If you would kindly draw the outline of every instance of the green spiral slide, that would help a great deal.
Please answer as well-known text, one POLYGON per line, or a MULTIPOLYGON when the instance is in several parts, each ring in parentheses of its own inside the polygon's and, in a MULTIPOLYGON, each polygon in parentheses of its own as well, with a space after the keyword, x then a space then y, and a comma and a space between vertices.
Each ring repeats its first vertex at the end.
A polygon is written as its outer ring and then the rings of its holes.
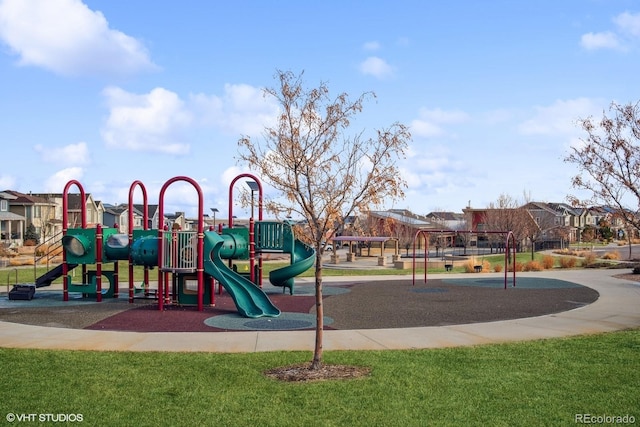
POLYGON ((280 310, 275 306, 264 292, 257 286, 249 280, 230 269, 221 258, 220 254, 224 241, 223 237, 214 232, 205 232, 204 237, 204 271, 219 281, 219 282, 231 296, 239 312, 242 316, 251 318, 268 317, 276 317, 280 315, 280 310))
POLYGON ((295 277, 303 273, 314 265, 315 257, 315 250, 309 246, 297 239, 295 239, 291 253, 292 263, 287 266, 271 271, 269 275, 270 282, 275 286, 283 286, 283 293, 285 286, 289 288, 290 294, 293 294, 294 278, 295 277))

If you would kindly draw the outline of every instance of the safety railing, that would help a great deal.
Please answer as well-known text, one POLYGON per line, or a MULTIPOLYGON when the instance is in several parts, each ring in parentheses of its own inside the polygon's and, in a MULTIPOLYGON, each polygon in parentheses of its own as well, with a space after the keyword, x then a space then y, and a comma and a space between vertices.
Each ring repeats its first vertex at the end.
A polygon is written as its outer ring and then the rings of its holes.
POLYGON ((193 231, 163 231, 161 240, 163 247, 161 264, 159 268, 164 271, 181 272, 195 272, 197 267, 197 232, 193 231))
POLYGON ((61 263, 63 250, 62 243, 62 231, 50 237, 43 242, 35 246, 34 251, 34 282, 36 279, 38 266, 42 267, 43 263, 47 271, 51 270, 55 266, 52 266, 54 260, 59 259, 61 263))
POLYGON ((17 285, 18 281, 18 269, 16 268, 14 268, 9 271, 8 270, 6 284, 7 291, 7 295, 9 295, 10 289, 10 278, 12 273, 16 274, 15 275, 15 280, 14 285, 17 285))

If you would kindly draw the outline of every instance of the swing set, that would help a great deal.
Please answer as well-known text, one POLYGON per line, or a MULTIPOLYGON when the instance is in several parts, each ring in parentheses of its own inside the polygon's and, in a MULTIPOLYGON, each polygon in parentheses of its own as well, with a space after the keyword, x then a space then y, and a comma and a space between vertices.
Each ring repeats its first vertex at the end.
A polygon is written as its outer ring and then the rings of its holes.
MULTIPOLYGON (((516 246, 515 237, 512 231, 454 231, 452 244, 454 253, 453 256, 455 256, 455 245, 457 234, 464 234, 474 235, 483 234, 495 234, 506 235, 505 244, 504 286, 504 289, 507 289, 508 265, 511 251, 514 251, 511 257, 512 261, 512 267, 513 277, 512 282, 514 288, 516 285, 516 246)), ((425 240, 424 263, 424 282, 426 283, 427 279, 429 244, 429 235, 437 233, 441 235, 444 233, 452 234, 452 230, 418 230, 414 236, 413 243, 413 258, 412 265, 413 285, 415 285, 416 269, 416 242, 421 236, 425 240)), ((451 271, 453 267, 453 258, 450 265, 446 263, 443 246, 443 260, 445 260, 445 271, 451 271)), ((482 264, 478 265, 474 265, 474 269, 477 273, 482 271, 482 264)), ((476 257, 478 253, 478 247, 476 242, 476 257)), ((484 260, 484 253, 481 258, 484 260)))

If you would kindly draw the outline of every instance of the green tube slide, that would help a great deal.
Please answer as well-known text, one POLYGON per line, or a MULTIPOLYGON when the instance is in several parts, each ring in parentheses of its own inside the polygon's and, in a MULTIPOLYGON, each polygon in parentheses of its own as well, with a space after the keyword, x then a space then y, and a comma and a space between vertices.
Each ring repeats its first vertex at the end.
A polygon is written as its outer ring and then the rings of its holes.
POLYGON ((278 317, 281 311, 275 306, 264 292, 257 286, 249 280, 229 269, 220 256, 220 252, 226 239, 215 232, 205 232, 204 237, 204 271, 216 279, 222 285, 232 298, 239 312, 242 316, 250 318, 269 317, 278 317))

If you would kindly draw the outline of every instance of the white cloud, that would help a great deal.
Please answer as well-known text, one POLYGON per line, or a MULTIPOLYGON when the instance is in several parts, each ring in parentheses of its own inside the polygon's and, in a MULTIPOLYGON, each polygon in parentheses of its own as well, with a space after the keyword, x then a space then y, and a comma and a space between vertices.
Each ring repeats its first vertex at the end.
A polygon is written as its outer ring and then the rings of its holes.
POLYGON ((381 47, 380 43, 376 41, 372 41, 364 43, 363 48, 364 50, 371 51, 375 51, 380 49, 381 47))
POLYGON ((115 87, 109 87, 103 92, 110 110, 109 116, 101 133, 108 147, 139 151, 152 151, 173 154, 187 154, 190 146, 182 141, 184 131, 192 122, 192 115, 185 107, 183 102, 176 93, 157 87, 147 94, 140 95, 130 93, 115 87))
POLYGON ((375 56, 371 56, 364 60, 360 65, 360 70, 363 74, 367 75, 371 75, 377 78, 381 79, 389 77, 393 74, 393 68, 384 60, 380 58, 375 56))
POLYGON ((145 48, 138 40, 119 31, 109 28, 109 24, 101 12, 92 10, 79 0, 4 0, 0 5, 0 38, 19 58, 19 64, 25 66, 38 66, 62 75, 125 74, 157 68, 151 61, 145 48))
POLYGON ((614 22, 618 28, 621 32, 628 35, 632 37, 640 37, 640 13, 632 14, 628 12, 625 12, 614 18, 614 22))
POLYGON ((482 113, 479 119, 484 123, 489 125, 493 125, 507 122, 514 117, 514 112, 506 109, 497 109, 495 110, 489 111, 482 113))
MULTIPOLYGON (((473 180, 473 172, 451 153, 448 147, 430 145, 429 147, 413 146, 408 150, 407 159, 401 167, 400 174, 407 183, 406 200, 430 198, 434 204, 439 199, 434 199, 434 196, 456 194, 469 186, 469 180, 473 180)), ((452 207, 452 209, 459 209, 459 207, 452 207)))
POLYGON ((79 167, 71 167, 59 171, 52 176, 49 177, 44 184, 45 192, 59 193, 66 186, 68 182, 72 180, 76 180, 81 181, 84 174, 84 170, 79 167))
POLYGON ((466 112, 459 110, 452 110, 448 111, 438 108, 429 110, 424 108, 422 108, 419 113, 421 118, 438 123, 445 124, 449 124, 462 123, 469 120, 469 116, 466 112))
POLYGON ((221 97, 214 95, 198 94, 192 95, 190 99, 194 112, 202 123, 214 125, 226 133, 238 136, 239 134, 255 136, 260 135, 265 126, 270 126, 275 124, 278 112, 278 105, 272 98, 263 96, 263 89, 244 84, 225 84, 224 93, 221 97))
POLYGON ((457 124, 465 122, 469 120, 469 115, 463 111, 457 110, 446 111, 438 108, 430 110, 423 108, 419 112, 419 118, 413 120, 410 124, 410 128, 413 136, 419 137, 430 138, 445 136, 447 133, 441 125, 457 124))
POLYGON ((615 30, 594 33, 590 32, 585 34, 581 37, 581 44, 586 50, 607 49, 611 49, 624 51, 628 50, 630 46, 636 43, 640 38, 640 13, 633 14, 628 12, 624 12, 614 18, 613 22, 615 26, 615 30))
POLYGON ((570 100, 558 100, 549 106, 541 107, 536 107, 532 118, 520 124, 518 128, 520 132, 526 135, 575 135, 577 131, 576 124, 578 119, 588 117, 597 114, 602 104, 588 98, 579 98, 570 100))
POLYGON ((66 165, 80 165, 89 163, 90 158, 88 146, 84 141, 76 144, 70 144, 66 146, 57 148, 56 147, 52 148, 46 147, 42 145, 36 145, 34 148, 41 156, 42 161, 52 163, 56 163, 66 165))
POLYGON ((445 134, 445 131, 439 126, 433 123, 423 120, 418 119, 414 119, 409 125, 412 135, 416 137, 432 138, 441 136, 445 134))
POLYGON ((590 32, 582 35, 581 39, 581 43, 582 47, 588 50, 605 49, 622 49, 618 36, 614 33, 610 32, 606 32, 594 33, 590 32))
POLYGON ((2 191, 8 189, 12 189, 15 185, 16 184, 16 180, 14 177, 6 175, 0 175, 0 191, 2 191))

